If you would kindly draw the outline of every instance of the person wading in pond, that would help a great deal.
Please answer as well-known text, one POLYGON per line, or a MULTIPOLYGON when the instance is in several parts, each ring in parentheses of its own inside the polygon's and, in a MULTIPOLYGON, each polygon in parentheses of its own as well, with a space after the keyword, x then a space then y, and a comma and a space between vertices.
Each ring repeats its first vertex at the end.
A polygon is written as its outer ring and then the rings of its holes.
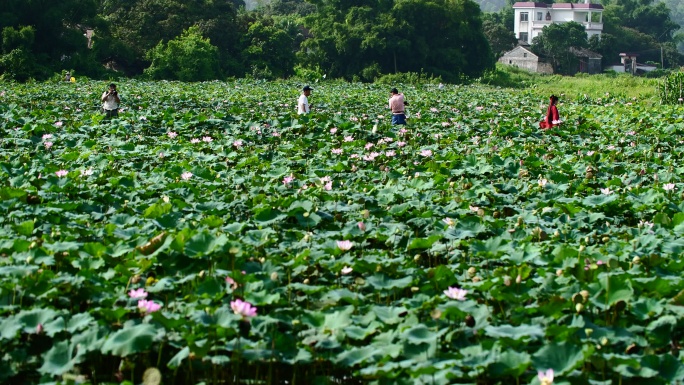
POLYGON ((307 85, 303 87, 302 92, 298 100, 298 114, 308 114, 310 111, 310 105, 308 100, 308 96, 310 96, 313 89, 309 86, 307 85))
POLYGON ((558 97, 554 95, 551 95, 549 100, 550 100, 545 119, 539 125, 541 129, 549 129, 559 125, 563 122, 560 119, 558 110, 556 106, 558 101, 558 97))
POLYGON ((118 116, 118 111, 120 100, 118 93, 116 89, 116 85, 113 83, 109 85, 109 89, 105 91, 102 95, 101 100, 103 103, 103 110, 106 115, 106 118, 112 118, 118 116))
POLYGON ((392 88, 391 92, 391 96, 389 99, 389 107, 392 113, 392 125, 406 125, 405 106, 409 104, 404 100, 404 95, 398 92, 397 88, 392 88))

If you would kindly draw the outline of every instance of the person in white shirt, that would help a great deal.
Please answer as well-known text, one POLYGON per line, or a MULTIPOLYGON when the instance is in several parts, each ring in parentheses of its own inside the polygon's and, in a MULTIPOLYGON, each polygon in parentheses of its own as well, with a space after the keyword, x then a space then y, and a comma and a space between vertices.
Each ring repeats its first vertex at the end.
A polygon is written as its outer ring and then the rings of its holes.
POLYGON ((307 85, 303 87, 302 91, 303 91, 298 100, 298 114, 306 114, 310 112, 310 106, 308 101, 308 97, 313 89, 309 86, 307 85))
POLYGON ((102 95, 101 100, 103 103, 103 109, 105 113, 107 118, 117 117, 120 100, 118 93, 116 89, 116 85, 113 83, 109 85, 109 89, 105 91, 102 95))

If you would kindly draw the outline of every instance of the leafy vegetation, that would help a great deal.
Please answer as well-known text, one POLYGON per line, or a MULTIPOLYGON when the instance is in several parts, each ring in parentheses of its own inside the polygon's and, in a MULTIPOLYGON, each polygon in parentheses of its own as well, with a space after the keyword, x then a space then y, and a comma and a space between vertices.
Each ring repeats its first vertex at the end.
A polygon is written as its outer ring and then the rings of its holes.
POLYGON ((293 113, 300 84, 235 81, 188 84, 126 81, 118 84, 124 107, 119 118, 106 123, 96 108, 105 83, 3 85, 0 94, 0 315, 0 381, 25 384, 75 381, 91 383, 139 383, 147 368, 159 367, 165 383, 326 382, 401 384, 416 383, 536 383, 554 377, 554 384, 586 383, 663 384, 684 380, 684 367, 679 353, 682 337, 682 235, 684 219, 682 199, 682 106, 663 106, 614 94, 561 96, 562 128, 541 132, 537 128, 548 96, 532 88, 514 91, 476 86, 399 86, 409 101, 409 127, 390 127, 386 106, 388 87, 320 81, 310 99, 316 111, 303 117, 293 113))

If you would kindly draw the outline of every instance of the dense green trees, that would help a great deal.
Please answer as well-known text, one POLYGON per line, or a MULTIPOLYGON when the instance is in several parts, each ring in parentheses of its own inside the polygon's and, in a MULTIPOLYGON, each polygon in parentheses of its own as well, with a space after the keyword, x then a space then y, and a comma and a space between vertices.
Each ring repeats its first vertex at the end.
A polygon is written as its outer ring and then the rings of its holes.
POLYGON ((318 7, 318 12, 307 17, 305 25, 309 27, 312 37, 304 42, 300 59, 306 64, 320 67, 334 77, 356 78, 369 81, 382 73, 426 71, 431 74, 442 76, 446 80, 455 80, 462 76, 479 76, 485 70, 493 66, 493 59, 490 48, 482 31, 479 7, 470 0, 377 0, 365 1, 343 0, 312 0, 318 7))
POLYGON ((576 59, 570 49, 573 48, 588 48, 587 34, 583 25, 576 22, 568 22, 566 23, 552 24, 543 28, 542 33, 533 39, 531 50, 537 54, 549 58, 556 72, 563 74, 572 74, 574 70, 576 59))
POLYGON ((152 63, 144 72, 154 79, 175 79, 183 81, 201 81, 219 78, 219 56, 218 49, 210 43, 210 40, 202 37, 199 27, 194 26, 183 32, 181 36, 165 44, 161 42, 153 49, 149 51, 148 56, 152 63))

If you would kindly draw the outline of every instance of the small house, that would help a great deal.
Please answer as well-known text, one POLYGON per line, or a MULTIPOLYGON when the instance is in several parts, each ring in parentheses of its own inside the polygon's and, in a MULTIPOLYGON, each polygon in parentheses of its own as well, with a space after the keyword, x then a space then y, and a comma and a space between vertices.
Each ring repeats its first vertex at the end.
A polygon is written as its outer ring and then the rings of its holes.
POLYGON ((547 74, 553 74, 553 69, 552 65, 532 52, 526 47, 521 44, 510 51, 506 52, 498 61, 503 64, 508 65, 515 66, 528 71, 533 72, 547 74))

